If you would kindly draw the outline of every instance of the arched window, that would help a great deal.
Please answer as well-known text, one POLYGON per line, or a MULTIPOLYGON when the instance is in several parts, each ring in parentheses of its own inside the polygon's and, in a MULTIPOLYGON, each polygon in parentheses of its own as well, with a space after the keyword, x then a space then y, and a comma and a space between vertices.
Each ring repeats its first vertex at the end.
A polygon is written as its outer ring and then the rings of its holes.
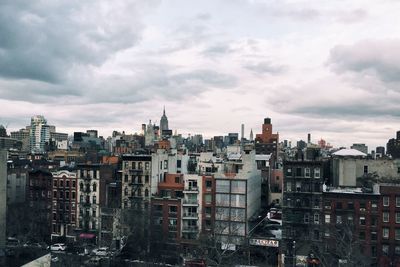
POLYGON ((97 184, 95 183, 94 182, 92 186, 93 188, 93 192, 96 192, 97 190, 97 184))
POLYGON ((138 194, 139 197, 142 196, 141 189, 140 187, 138 190, 137 196, 138 194))
POLYGON ((145 196, 148 197, 149 195, 149 191, 146 187, 145 192, 145 196))
POLYGON ((124 195, 128 195, 128 188, 126 186, 124 190, 124 195))
POLYGON ((84 185, 81 181, 80 186, 80 191, 84 191, 84 185))
POLYGON ((88 182, 86 185, 86 192, 90 192, 90 185, 88 182))

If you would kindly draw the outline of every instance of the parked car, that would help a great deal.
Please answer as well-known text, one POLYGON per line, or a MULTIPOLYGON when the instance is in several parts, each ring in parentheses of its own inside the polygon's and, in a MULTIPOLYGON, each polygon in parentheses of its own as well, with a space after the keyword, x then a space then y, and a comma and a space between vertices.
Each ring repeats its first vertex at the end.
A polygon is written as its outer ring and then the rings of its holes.
POLYGON ((20 241, 16 238, 12 237, 8 237, 6 241, 6 246, 9 247, 16 247, 20 246, 20 241))
POLYGON ((62 243, 58 243, 51 245, 50 248, 51 251, 65 251, 66 249, 66 245, 62 243))
POLYGON ((94 249, 92 252, 93 255, 100 256, 107 256, 109 253, 109 249, 106 247, 99 247, 101 248, 94 249))
MULTIPOLYGON (((27 243, 26 241, 23 245, 23 247, 28 248, 26 247, 33 248, 43 248, 43 246, 40 243, 27 241, 27 243)), ((46 246, 44 247, 45 248, 46 248, 46 246)))

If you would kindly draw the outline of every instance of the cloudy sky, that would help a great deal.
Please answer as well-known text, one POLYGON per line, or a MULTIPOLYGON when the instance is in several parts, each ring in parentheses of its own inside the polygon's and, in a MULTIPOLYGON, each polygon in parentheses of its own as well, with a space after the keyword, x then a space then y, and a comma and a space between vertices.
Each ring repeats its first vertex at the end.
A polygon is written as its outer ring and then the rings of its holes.
POLYGON ((29 124, 31 115, 42 114, 60 131, 71 133, 76 130, 97 129, 106 137, 115 129, 131 133, 139 131, 141 124, 150 120, 158 122, 165 104, 171 128, 185 135, 189 133, 202 133, 207 137, 240 131, 240 123, 246 124, 246 135, 252 127, 255 133, 259 132, 264 117, 272 117, 274 131, 279 131, 281 139, 298 140, 311 131, 314 142, 322 137, 336 146, 348 146, 355 142, 365 142, 372 148, 382 145, 400 129, 400 36, 399 17, 400 1, 390 0, 371 1, 231 0, 190 1, 184 0, 108 1, 92 0, 38 1, 2 0, 0 6, 0 124, 8 124, 8 130, 16 130, 29 124))

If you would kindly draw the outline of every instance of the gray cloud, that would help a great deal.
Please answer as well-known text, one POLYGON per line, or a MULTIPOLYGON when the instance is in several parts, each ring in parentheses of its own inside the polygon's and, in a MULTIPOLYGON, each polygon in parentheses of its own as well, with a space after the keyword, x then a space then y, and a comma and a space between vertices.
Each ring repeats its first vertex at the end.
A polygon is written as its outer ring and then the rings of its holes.
POLYGON ((375 75, 385 82, 400 82, 400 40, 396 39, 386 39, 384 40, 367 40, 361 41, 352 45, 340 45, 336 46, 331 50, 328 65, 337 73, 342 73, 350 71, 361 74, 375 75))
POLYGON ((268 61, 262 61, 264 62, 253 63, 249 63, 244 65, 243 67, 254 72, 258 74, 279 74, 284 73, 287 69, 287 67, 283 65, 275 65, 272 63, 268 61))
POLYGON ((17 1, 1 1, 0 8, 0 75, 12 79, 28 79, 60 84, 74 66, 85 65, 101 65, 112 53, 132 46, 139 41, 143 26, 138 19, 140 15, 136 4, 109 4, 105 1, 88 2, 74 1, 57 2, 17 1))

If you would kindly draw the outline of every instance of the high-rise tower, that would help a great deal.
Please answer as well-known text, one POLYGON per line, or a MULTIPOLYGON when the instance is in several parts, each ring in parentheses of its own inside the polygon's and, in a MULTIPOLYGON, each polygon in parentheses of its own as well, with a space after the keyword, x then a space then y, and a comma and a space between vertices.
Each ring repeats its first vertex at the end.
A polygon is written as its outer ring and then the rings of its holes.
POLYGON ((30 151, 33 152, 38 152, 40 153, 45 151, 45 146, 46 142, 48 142, 50 138, 50 127, 51 126, 47 125, 47 120, 41 115, 36 115, 31 118, 30 135, 30 151))
POLYGON ((165 108, 164 106, 163 113, 163 114, 160 121, 160 126, 161 134, 163 130, 167 130, 169 129, 168 124, 168 119, 165 112, 165 108))

